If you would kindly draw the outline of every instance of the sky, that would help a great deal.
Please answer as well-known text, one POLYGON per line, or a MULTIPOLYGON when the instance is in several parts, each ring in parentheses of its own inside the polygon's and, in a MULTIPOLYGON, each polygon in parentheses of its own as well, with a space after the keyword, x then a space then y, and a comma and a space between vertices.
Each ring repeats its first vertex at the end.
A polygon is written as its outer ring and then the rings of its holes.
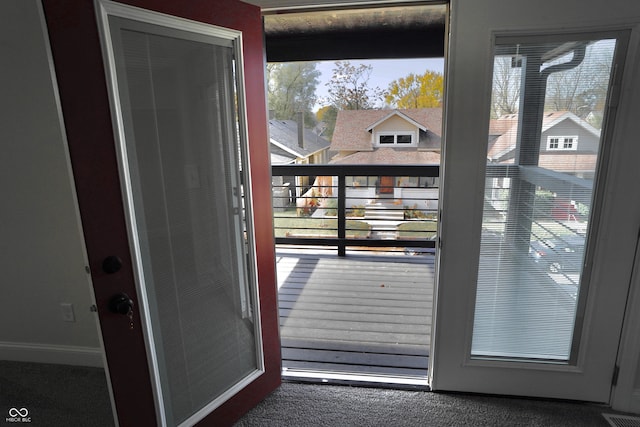
MULTIPOLYGON (((404 77, 411 73, 417 74, 421 74, 428 70, 443 73, 444 69, 444 58, 423 58, 421 59, 399 59, 377 60, 368 60, 364 61, 354 60, 348 61, 353 65, 357 66, 360 64, 372 65, 373 69, 369 81, 369 87, 378 87, 385 90, 391 82, 401 77, 404 77)), ((330 81, 335 61, 324 61, 318 63, 317 68, 321 73, 320 82, 317 87, 316 95, 319 100, 328 95, 326 83, 330 81)), ((314 108, 315 111, 324 104, 317 103, 314 108)))

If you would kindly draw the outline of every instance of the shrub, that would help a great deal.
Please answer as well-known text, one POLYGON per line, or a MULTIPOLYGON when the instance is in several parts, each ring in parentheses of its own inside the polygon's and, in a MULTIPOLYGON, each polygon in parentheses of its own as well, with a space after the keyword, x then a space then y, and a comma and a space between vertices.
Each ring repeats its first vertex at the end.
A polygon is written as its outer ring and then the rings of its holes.
POLYGON ((337 207, 338 203, 336 198, 327 198, 322 201, 322 206, 325 210, 325 216, 337 216, 337 207))
POLYGON ((351 209, 347 211, 347 216, 360 217, 364 217, 365 209, 364 205, 354 205, 351 209))
POLYGON ((406 205, 404 207, 404 218, 407 219, 422 219, 427 218, 427 214, 420 209, 417 208, 417 204, 414 204, 414 205, 410 207, 406 205))

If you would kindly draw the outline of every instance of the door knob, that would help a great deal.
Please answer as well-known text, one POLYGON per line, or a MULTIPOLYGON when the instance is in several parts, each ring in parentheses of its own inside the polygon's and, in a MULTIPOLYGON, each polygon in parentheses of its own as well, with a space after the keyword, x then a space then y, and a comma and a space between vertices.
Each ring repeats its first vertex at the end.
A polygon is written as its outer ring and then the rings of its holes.
POLYGON ((112 297, 109 303, 109 310, 114 313, 125 315, 129 315, 133 310, 134 304, 133 300, 125 293, 119 293, 112 297))
POLYGON ((108 256, 103 260, 102 267, 103 271, 108 274, 112 274, 117 272, 121 269, 123 264, 121 259, 116 256, 108 256))

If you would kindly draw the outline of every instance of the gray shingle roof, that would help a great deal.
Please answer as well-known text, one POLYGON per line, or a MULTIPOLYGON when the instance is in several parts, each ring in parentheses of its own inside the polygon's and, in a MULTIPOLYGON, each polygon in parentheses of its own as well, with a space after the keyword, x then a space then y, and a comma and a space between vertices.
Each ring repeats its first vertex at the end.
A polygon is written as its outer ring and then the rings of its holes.
MULTIPOLYGON (((309 129, 304 129, 304 134, 303 148, 298 145, 298 126, 296 122, 292 120, 284 120, 270 119, 269 126, 270 138, 283 146, 287 150, 296 154, 297 157, 304 158, 323 149, 328 149, 330 142, 324 138, 318 135, 309 129)), ((274 145, 273 142, 271 145, 273 150, 274 145)))
POLYGON ((297 157, 295 155, 288 152, 279 147, 274 144, 270 144, 270 157, 272 165, 278 165, 294 163, 297 157))

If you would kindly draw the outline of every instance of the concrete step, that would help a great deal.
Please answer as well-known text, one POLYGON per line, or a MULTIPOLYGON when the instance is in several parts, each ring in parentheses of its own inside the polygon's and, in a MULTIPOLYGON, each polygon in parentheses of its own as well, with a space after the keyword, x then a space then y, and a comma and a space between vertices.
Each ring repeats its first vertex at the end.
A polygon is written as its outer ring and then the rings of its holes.
POLYGON ((364 218, 367 219, 374 219, 395 220, 400 221, 404 219, 404 214, 403 210, 399 210, 379 209, 372 210, 368 208, 365 209, 364 218))
POLYGON ((378 203, 374 203, 376 204, 368 204, 365 206, 365 210, 378 211, 383 211, 387 210, 392 211, 403 211, 404 207, 402 204, 397 204, 399 205, 388 203, 383 203, 385 204, 378 203))

